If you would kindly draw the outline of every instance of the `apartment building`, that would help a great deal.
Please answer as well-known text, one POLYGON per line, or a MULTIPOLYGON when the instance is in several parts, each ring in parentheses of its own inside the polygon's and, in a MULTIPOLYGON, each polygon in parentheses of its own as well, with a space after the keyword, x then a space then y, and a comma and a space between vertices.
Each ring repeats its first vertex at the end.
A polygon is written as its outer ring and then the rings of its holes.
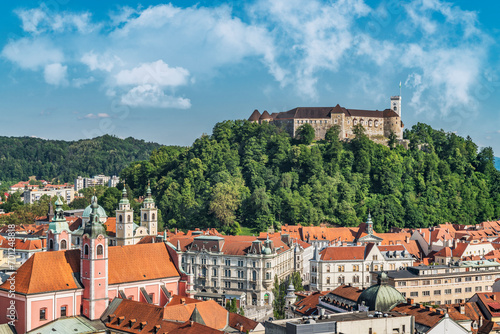
POLYGON ((409 267, 403 270, 395 271, 388 271, 389 283, 399 291, 407 298, 411 298, 417 303, 427 303, 433 305, 447 304, 464 302, 470 298, 476 293, 492 291, 492 286, 496 279, 500 277, 500 263, 493 260, 481 260, 477 261, 466 261, 450 263, 449 265, 425 265, 409 267))
POLYGON ((248 236, 203 235, 201 231, 189 236, 172 236, 167 240, 176 248, 182 268, 185 272, 194 276, 194 288, 197 292, 194 297, 201 299, 213 299, 222 304, 231 299, 236 299, 238 306, 249 305, 263 306, 272 304, 273 296, 272 292, 275 275, 281 280, 286 280, 294 270, 294 253, 295 247, 291 247, 278 238, 269 238, 264 239, 248 236))
POLYGON ((75 179, 74 186, 76 193, 80 190, 85 188, 94 187, 98 185, 112 187, 116 187, 120 180, 117 176, 96 175, 95 177, 89 178, 79 176, 75 179))
POLYGON ((315 255, 311 261, 311 290, 326 291, 332 290, 344 284, 350 284, 355 287, 364 288, 371 286, 373 281, 371 277, 371 271, 398 270, 413 265, 414 258, 406 249, 403 245, 382 246, 371 243, 362 246, 351 246, 327 247, 320 252, 316 249, 315 255))

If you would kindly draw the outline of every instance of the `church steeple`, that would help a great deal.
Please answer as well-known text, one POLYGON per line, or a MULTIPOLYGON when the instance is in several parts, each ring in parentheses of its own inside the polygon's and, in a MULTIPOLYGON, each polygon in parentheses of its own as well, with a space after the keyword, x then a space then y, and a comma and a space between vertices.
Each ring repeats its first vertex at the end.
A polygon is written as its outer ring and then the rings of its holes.
POLYGON ((373 223, 371 218, 371 214, 369 211, 366 225, 366 231, 369 235, 373 235, 373 223))
POLYGON ((52 220, 49 224, 49 229, 47 235, 47 250, 50 251, 64 250, 70 248, 71 244, 70 243, 70 233, 69 226, 64 216, 64 210, 62 209, 63 203, 58 195, 55 205, 56 207, 54 216, 52 220))
POLYGON ((149 180, 148 182, 148 186, 146 191, 146 195, 143 203, 143 207, 141 209, 141 226, 144 226, 148 230, 148 234, 152 236, 157 236, 157 217, 158 211, 153 200, 149 180))
POLYGON ((134 244, 134 236, 133 209, 131 209, 125 183, 122 193, 122 198, 119 203, 118 209, 116 211, 116 245, 121 246, 126 245, 130 245, 134 244))
POLYGON ((84 229, 82 241, 82 247, 80 251, 80 276, 84 289, 82 298, 83 310, 83 315, 92 320, 98 319, 107 307, 109 302, 108 295, 108 240, 105 227, 99 220, 98 207, 97 199, 91 205, 90 221, 86 225, 84 229))

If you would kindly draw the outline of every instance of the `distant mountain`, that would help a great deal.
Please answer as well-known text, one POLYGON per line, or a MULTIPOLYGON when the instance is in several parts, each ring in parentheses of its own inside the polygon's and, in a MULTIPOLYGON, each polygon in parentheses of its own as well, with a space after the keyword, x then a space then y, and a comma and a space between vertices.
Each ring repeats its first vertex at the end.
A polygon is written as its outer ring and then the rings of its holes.
POLYGON ((0 181, 11 181, 26 180, 33 175, 39 179, 51 180, 55 178, 65 182, 73 182, 78 175, 85 176, 91 176, 99 174, 112 175, 117 175, 133 161, 142 160, 149 160, 151 153, 162 145, 132 138, 121 139, 110 135, 105 135, 100 137, 75 141, 50 140, 28 137, 0 137, 0 181))
POLYGON ((500 159, 499 157, 495 157, 495 166, 499 171, 500 169, 500 159))

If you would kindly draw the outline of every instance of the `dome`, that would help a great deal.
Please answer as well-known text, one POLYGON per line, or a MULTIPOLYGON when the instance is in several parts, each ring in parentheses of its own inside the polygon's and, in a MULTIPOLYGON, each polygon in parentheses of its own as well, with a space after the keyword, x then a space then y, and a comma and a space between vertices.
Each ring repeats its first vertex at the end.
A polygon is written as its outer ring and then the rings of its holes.
POLYGON ((387 312, 393 309, 398 304, 406 302, 406 300, 398 290, 391 286, 387 284, 388 277, 386 273, 382 272, 377 278, 378 284, 370 287, 363 291, 358 298, 357 303, 362 305, 363 301, 367 308, 368 306, 370 311, 376 310, 382 312, 387 312))
MULTIPOLYGON (((97 213, 100 218, 107 218, 107 215, 104 209, 99 205, 98 204, 97 213)), ((90 205, 86 207, 82 215, 82 218, 90 218, 90 214, 92 210, 91 205, 90 205)), ((95 196, 93 196, 91 201, 93 202, 98 200, 97 199, 95 196)))
POLYGON ((270 248, 266 247, 264 247, 262 251, 263 254, 266 255, 271 255, 272 251, 270 248))

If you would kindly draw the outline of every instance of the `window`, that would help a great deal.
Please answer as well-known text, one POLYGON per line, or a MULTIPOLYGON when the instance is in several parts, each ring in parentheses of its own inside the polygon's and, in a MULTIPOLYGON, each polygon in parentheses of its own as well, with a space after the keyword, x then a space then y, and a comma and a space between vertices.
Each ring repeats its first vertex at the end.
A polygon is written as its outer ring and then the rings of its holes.
POLYGON ((202 265, 206 265, 206 258, 202 258, 201 261, 202 265))
POLYGON ((434 295, 441 295, 441 290, 434 290, 434 295))
POLYGON ((213 287, 216 288, 217 286, 217 280, 213 280, 213 287))
POLYGON ((378 256, 377 255, 373 255, 373 259, 375 262, 378 258, 378 256))
POLYGON ((131 222, 131 217, 129 214, 127 217, 127 222, 131 222))
POLYGON ((366 271, 370 271, 370 265, 367 264, 366 267, 366 271))
POLYGON ((465 277, 465 281, 468 282, 472 281, 472 277, 468 276, 470 277, 465 277))
POLYGON ((148 214, 144 213, 144 218, 142 219, 147 220, 147 215, 148 214))
POLYGON ((466 287, 465 290, 465 292, 471 292, 471 290, 472 292, 471 287, 466 287))
POLYGON ((326 268, 326 272, 329 273, 330 272, 330 268, 329 264, 326 268))
POLYGON ((257 280, 257 272, 254 270, 252 273, 252 280, 255 281, 257 280))
POLYGON ((452 293, 452 289, 445 289, 445 294, 451 294, 452 293))
POLYGON ((231 288, 231 282, 229 281, 225 281, 225 288, 231 288))
POLYGON ((63 306, 61 306, 60 311, 60 315, 61 317, 65 317, 67 314, 67 306, 65 305, 63 306))
POLYGON ((345 270, 345 266, 343 265, 339 265, 338 268, 339 273, 340 272, 344 272, 345 270))
POLYGON ((271 274, 268 272, 266 272, 266 277, 265 275, 266 279, 266 280, 270 280, 271 278, 271 274))
POLYGON ((455 277, 455 282, 457 282, 457 283, 462 281, 462 278, 460 277, 456 278, 455 277))
POLYGON ((398 286, 406 286, 406 281, 399 281, 398 284, 398 286))
POLYGON ((225 272, 225 277, 231 277, 231 270, 226 269, 225 272))
POLYGON ((213 268, 212 271, 212 276, 216 277, 218 274, 217 268, 213 268))
POLYGON ((360 279, 360 277, 358 276, 354 276, 353 279, 353 283, 359 283, 360 279))
POLYGON ((98 245, 97 248, 97 255, 103 255, 103 247, 102 245, 98 245))
POLYGON ((228 266, 232 265, 231 264, 231 260, 230 259, 226 259, 225 261, 225 265, 228 266))
POLYGON ((238 282, 238 288, 239 290, 243 290, 244 288, 244 283, 242 282, 238 282))
POLYGON ((47 308, 41 308, 39 314, 39 320, 47 320, 46 314, 47 310, 47 308))
POLYGON ((122 221, 123 223, 123 218, 120 214, 119 219, 120 224, 122 221))
POLYGON ((480 286, 476 286, 475 289, 476 292, 478 292, 482 291, 482 287, 480 286))
POLYGON ((353 265, 353 271, 355 272, 359 271, 359 265, 353 265))
POLYGON ((423 283, 423 285, 430 285, 430 280, 424 280, 423 283))
POLYGON ((213 260, 212 259, 213 265, 217 265, 217 259, 215 258, 213 260))
POLYGON ((156 214, 152 213, 152 220, 155 220, 155 215, 156 214))
POLYGON ((149 297, 153 303, 155 302, 154 295, 154 293, 150 293, 149 296, 149 297))
POLYGON ((434 284, 441 284, 441 280, 439 279, 435 279, 434 282, 434 284))
POLYGON ((418 292, 410 292, 410 297, 418 297, 418 292))
POLYGON ((256 265, 256 263, 257 262, 253 261, 252 265, 255 269, 256 265))
POLYGON ((243 267, 243 261, 242 260, 238 260, 238 265, 239 267, 243 267))
POLYGON ((266 262, 266 268, 271 268, 271 262, 266 262))
POLYGON ((61 243, 61 249, 67 249, 67 242, 66 240, 62 240, 61 243))
POLYGON ((54 247, 54 243, 52 239, 50 239, 49 242, 49 249, 51 249, 51 251, 54 247))
POLYGON ((423 296, 430 296, 430 291, 423 291, 423 296))
POLYGON ((345 282, 345 277, 341 276, 339 276, 338 279, 338 283, 340 284, 344 284, 345 282))
POLYGON ((90 246, 86 245, 84 247, 84 255, 89 255, 89 247, 90 246))
POLYGON ((375 265, 374 267, 374 271, 378 271, 378 265, 375 265))
POLYGON ((239 272, 238 270, 238 278, 244 278, 244 271, 240 270, 239 272))
POLYGON ((327 277, 326 280, 326 284, 328 284, 329 286, 330 282, 330 277, 327 277))
POLYGON ((482 280, 482 276, 476 276, 475 279, 475 281, 481 281, 482 280))
POLYGON ((455 293, 462 293, 462 289, 460 288, 456 288, 455 291, 455 293))

